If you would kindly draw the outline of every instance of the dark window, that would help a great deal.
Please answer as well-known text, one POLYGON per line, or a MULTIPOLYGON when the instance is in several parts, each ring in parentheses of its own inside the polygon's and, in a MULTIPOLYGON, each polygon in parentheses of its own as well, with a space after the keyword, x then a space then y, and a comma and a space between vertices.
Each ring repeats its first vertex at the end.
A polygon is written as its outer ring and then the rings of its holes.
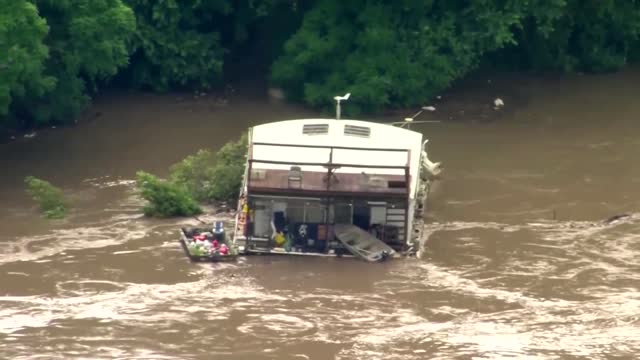
POLYGON ((388 181, 388 187, 391 188, 406 188, 407 186, 406 182, 404 181, 388 181))

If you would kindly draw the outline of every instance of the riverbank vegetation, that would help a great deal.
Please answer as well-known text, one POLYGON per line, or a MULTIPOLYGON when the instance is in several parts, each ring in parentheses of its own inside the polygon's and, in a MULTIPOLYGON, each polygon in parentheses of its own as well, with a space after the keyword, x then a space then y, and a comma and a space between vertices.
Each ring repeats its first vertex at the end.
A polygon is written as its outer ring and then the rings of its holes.
POLYGON ((346 92, 354 94, 345 112, 374 112, 387 108, 422 105, 435 95, 483 64, 502 69, 566 72, 612 71, 637 60, 640 50, 640 2, 608 0, 594 2, 556 0, 544 2, 491 0, 467 2, 436 0, 371 1, 367 0, 240 0, 184 1, 108 0, 91 1, 49 0, 0 0, 0 106, 0 128, 21 128, 74 122, 93 96, 110 86, 158 91, 215 89, 234 79, 237 73, 263 77, 270 85, 282 88, 289 99, 322 108, 331 105, 333 95, 346 92))
POLYGON ((162 217, 195 215, 203 212, 198 203, 224 203, 236 200, 242 184, 245 167, 247 148, 247 135, 245 134, 239 140, 228 142, 215 154, 208 150, 203 149, 172 166, 168 180, 162 180, 151 174, 140 171, 137 175, 137 186, 141 195, 147 202, 144 208, 144 213, 148 216, 162 217))
POLYGON ((65 217, 67 209, 62 191, 47 181, 31 176, 25 178, 28 193, 39 205, 41 210, 46 218, 51 219, 60 219, 65 217))

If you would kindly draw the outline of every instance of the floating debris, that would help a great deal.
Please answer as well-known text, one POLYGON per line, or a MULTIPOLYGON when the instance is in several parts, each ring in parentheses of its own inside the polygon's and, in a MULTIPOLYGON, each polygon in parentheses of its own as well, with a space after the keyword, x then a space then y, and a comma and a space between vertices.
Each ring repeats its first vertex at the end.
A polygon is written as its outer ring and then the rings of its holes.
POLYGON ((267 94, 270 99, 280 101, 285 100, 286 96, 283 90, 279 88, 270 88, 267 90, 267 94))
POLYGON ((494 101, 494 109, 496 109, 496 110, 503 107, 504 105, 504 103, 502 99, 500 98, 496 98, 494 101))

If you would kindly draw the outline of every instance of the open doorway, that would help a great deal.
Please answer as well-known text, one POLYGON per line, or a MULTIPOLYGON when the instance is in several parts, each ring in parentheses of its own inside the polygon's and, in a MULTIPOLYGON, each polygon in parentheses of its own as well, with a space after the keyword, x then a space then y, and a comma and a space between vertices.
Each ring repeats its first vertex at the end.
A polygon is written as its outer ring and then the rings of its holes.
POLYGON ((370 226, 371 220, 371 213, 369 205, 366 201, 355 201, 353 207, 353 213, 352 224, 368 232, 370 226))

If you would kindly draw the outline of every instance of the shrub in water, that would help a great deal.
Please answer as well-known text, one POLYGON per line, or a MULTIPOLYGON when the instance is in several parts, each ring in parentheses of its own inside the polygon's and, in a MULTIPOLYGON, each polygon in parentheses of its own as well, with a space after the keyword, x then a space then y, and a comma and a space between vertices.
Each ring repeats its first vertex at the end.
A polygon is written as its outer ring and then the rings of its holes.
POLYGON ((213 168, 211 182, 208 191, 208 196, 211 200, 224 201, 233 200, 237 198, 242 182, 245 169, 248 142, 248 138, 245 133, 238 141, 226 143, 216 154, 216 161, 213 168))
POLYGON ((179 216, 188 216, 200 214, 202 210, 188 192, 182 187, 167 181, 160 180, 154 175, 141 171, 137 172, 137 186, 140 191, 141 195, 148 203, 144 208, 144 213, 148 216, 164 217, 179 216))
POLYGON ((211 201, 230 201, 236 199, 241 186, 245 168, 248 137, 244 134, 238 141, 226 143, 218 152, 214 154, 208 150, 201 150, 172 166, 169 181, 163 181, 151 174, 143 172, 137 172, 137 186, 140 190, 143 198, 149 202, 144 209, 145 214, 149 216, 165 217, 176 216, 188 216, 198 214, 202 212, 196 201, 204 202, 211 201))
POLYGON ((241 186, 245 168, 244 164, 240 164, 224 165, 217 163, 214 167, 213 176, 211 180, 211 185, 208 190, 208 198, 215 201, 231 201, 237 198, 241 186))
POLYGON ((215 155, 207 150, 200 150, 194 155, 189 156, 180 162, 172 166, 170 180, 176 185, 185 189, 196 199, 200 201, 227 201, 234 200, 237 196, 241 185, 245 167, 247 147, 247 135, 245 134, 238 141, 226 143, 215 155))
POLYGON ((189 156, 180 162, 172 166, 170 179, 172 183, 184 187, 197 201, 204 201, 208 200, 209 189, 211 180, 214 176, 213 172, 214 156, 209 150, 200 150, 195 154, 189 156))
POLYGON ((53 219, 58 219, 63 218, 66 214, 66 207, 62 191, 46 181, 32 176, 25 177, 25 182, 27 185, 27 192, 31 195, 34 200, 38 202, 46 218, 53 219))

